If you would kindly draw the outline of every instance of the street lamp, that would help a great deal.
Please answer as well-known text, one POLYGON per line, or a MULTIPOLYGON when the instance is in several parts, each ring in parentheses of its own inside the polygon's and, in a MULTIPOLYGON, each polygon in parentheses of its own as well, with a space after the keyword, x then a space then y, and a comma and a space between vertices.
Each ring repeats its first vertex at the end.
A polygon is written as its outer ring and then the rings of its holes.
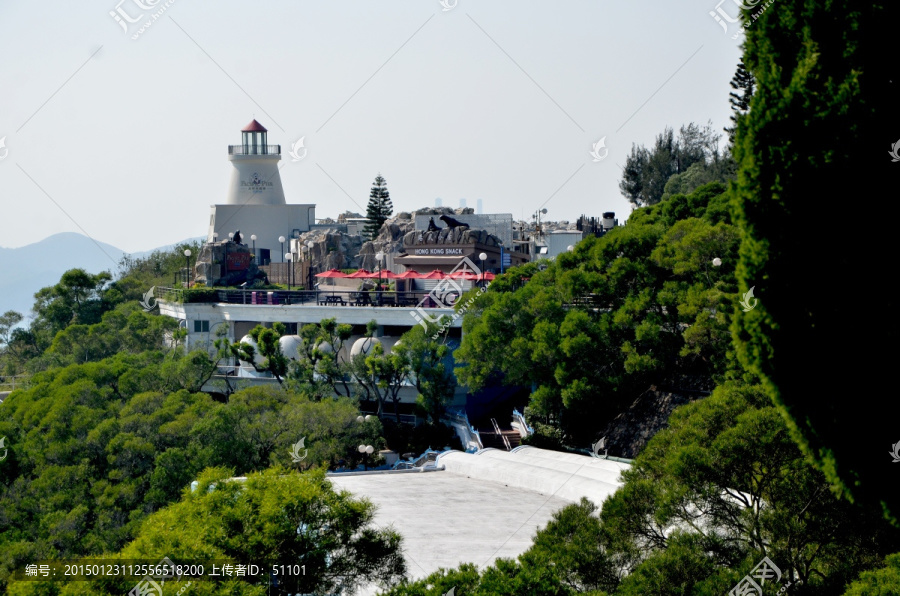
POLYGON ((285 253, 284 258, 288 262, 289 266, 288 277, 288 291, 292 290, 291 289, 291 284, 293 269, 292 263, 293 259, 293 253, 285 253))
POLYGON ((567 248, 568 253, 569 252, 573 252, 575 247, 573 245, 569 245, 567 248))
POLYGON ((187 270, 187 275, 186 286, 189 284, 190 280, 190 258, 191 254, 192 254, 190 249, 185 249, 183 254, 186 258, 187 270))
POLYGON ((377 262, 378 260, 379 280, 379 288, 381 285, 381 277, 382 261, 384 260, 385 256, 384 252, 380 251, 375 255, 377 262))
POLYGON ((314 275, 312 263, 312 252, 316 242, 309 240, 306 244, 309 250, 308 256, 309 256, 308 276, 307 283, 307 289, 311 291, 314 287, 314 275))
POLYGON ((722 262, 723 261, 719 258, 717 257, 712 260, 712 262, 713 266, 717 267, 721 266, 722 262))
POLYGON ((484 264, 488 257, 488 256, 485 252, 481 252, 478 256, 481 262, 481 284, 483 288, 484 282, 484 268, 485 270, 484 264))
MULTIPOLYGON (((286 240, 284 236, 279 236, 279 238, 278 239, 281 244, 281 250, 283 254, 284 252, 284 244, 285 240, 286 240)), ((281 262, 284 262, 284 258, 283 261, 281 262)))
POLYGON ((234 232, 230 232, 228 233, 229 239, 233 241, 234 236, 234 232))
POLYGON ((363 455, 364 459, 364 470, 368 471, 367 468, 368 456, 374 452, 374 447, 371 445, 359 445, 358 448, 359 453, 363 455))
POLYGON ((250 238, 251 238, 252 243, 252 247, 254 258, 254 264, 258 264, 258 260, 256 255, 255 244, 256 239, 257 241, 257 236, 253 233, 250 238))

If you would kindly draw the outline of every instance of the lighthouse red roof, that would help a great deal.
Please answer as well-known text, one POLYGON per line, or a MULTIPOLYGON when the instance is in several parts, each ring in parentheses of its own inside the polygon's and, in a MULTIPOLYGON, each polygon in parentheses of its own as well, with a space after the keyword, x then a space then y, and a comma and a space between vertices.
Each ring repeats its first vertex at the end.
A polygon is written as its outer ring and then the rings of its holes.
POLYGON ((247 126, 243 128, 241 132, 267 132, 267 129, 254 119, 247 126))

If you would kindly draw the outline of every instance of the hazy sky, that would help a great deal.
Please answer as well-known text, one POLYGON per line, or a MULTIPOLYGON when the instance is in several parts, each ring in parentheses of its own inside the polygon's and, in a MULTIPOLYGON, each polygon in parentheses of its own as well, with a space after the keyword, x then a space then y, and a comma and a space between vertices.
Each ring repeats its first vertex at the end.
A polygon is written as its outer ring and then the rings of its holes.
POLYGON ((0 246, 17 248, 62 231, 80 232, 133 253, 206 233, 211 203, 223 203, 230 174, 226 145, 240 143, 240 129, 254 117, 269 129, 269 143, 282 145, 281 174, 288 203, 317 203, 317 218, 332 217, 346 210, 363 212, 374 176, 385 176, 396 211, 432 205, 438 196, 446 207, 482 199, 485 213, 509 213, 526 220, 543 205, 550 221, 614 211, 622 222, 631 209, 618 190, 622 164, 633 143, 649 144, 664 127, 711 120, 718 131, 729 122, 728 87, 740 54, 739 44, 709 14, 714 0, 664 1, 597 0, 564 2, 459 0, 449 11, 437 0, 395 1, 273 1, 257 2, 168 0, 169 7, 141 34, 139 27, 167 4, 162 0, 88 0, 79 3, 0 1, 0 136, 0 197, 4 222, 0 246), (605 135, 608 156, 597 163, 590 154, 592 144, 605 135), (286 152, 302 136, 307 157, 294 163, 286 152), (132 18, 145 17, 125 30, 109 13, 117 9, 132 18))

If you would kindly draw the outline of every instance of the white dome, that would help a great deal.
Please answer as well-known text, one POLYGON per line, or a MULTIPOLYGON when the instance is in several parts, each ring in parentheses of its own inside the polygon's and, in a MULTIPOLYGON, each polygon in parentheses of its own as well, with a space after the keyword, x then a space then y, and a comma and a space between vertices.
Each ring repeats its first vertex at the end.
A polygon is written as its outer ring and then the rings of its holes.
MULTIPOLYGON (((265 358, 260 354, 258 345, 256 341, 248 334, 241 338, 240 343, 247 344, 252 346, 254 350, 254 362, 261 365, 265 358)), ((241 365, 245 367, 252 368, 248 363, 242 361, 241 365)))
POLYGON ((318 345, 314 348, 324 354, 330 354, 334 352, 332 345, 328 343, 323 341, 318 344, 318 345))
POLYGON ((382 343, 376 338, 372 338, 362 337, 355 341, 351 349, 350 357, 354 357, 362 353, 367 355, 371 352, 375 345, 382 343))
POLYGON ((298 357, 298 350, 302 345, 302 339, 297 335, 284 335, 279 340, 279 344, 283 355, 289 359, 294 359, 295 361, 298 357))

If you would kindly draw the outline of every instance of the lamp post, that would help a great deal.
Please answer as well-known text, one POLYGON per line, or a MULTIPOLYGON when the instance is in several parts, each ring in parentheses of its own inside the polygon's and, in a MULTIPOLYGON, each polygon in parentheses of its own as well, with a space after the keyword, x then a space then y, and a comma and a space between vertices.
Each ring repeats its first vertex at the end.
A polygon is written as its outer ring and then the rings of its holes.
POLYGON ((187 269, 186 278, 186 288, 189 284, 190 280, 190 257, 192 253, 190 249, 185 249, 183 254, 186 258, 187 269))
POLYGON ((375 256, 378 262, 379 282, 379 288, 381 285, 381 278, 382 262, 385 257, 384 251, 379 251, 375 256))
POLYGON ((254 264, 258 265, 258 259, 256 255, 255 244, 257 237, 255 234, 252 234, 251 237, 254 260, 253 259, 254 264))
POLYGON ((358 450, 360 454, 363 454, 364 460, 364 470, 367 471, 367 467, 368 457, 370 455, 374 452, 374 447, 371 445, 359 445, 358 450))
POLYGON ((713 266, 717 267, 721 266, 722 262, 723 261, 719 258, 717 257, 712 260, 712 262, 713 266))
POLYGON ((312 263, 312 254, 315 243, 311 239, 305 244, 309 250, 308 254, 309 258, 308 271, 308 279, 307 281, 308 285, 307 289, 311 291, 314 287, 314 275, 312 263))
POLYGON ((481 252, 479 255, 479 259, 481 260, 481 285, 483 288, 484 284, 484 264, 488 256, 485 252, 481 252))
POLYGON ((574 251, 574 247, 573 245, 569 245, 567 248, 568 253, 569 252, 573 252, 574 251))
POLYGON ((233 241, 234 235, 233 231, 228 233, 229 239, 229 240, 233 241))
MULTIPOLYGON (((284 247, 285 237, 280 235, 278 239, 281 244, 281 251, 283 255, 284 253, 284 247)), ((284 262, 284 258, 283 261, 281 262, 284 262)))
POLYGON ((293 257, 293 253, 285 253, 284 257, 288 264, 288 291, 292 290, 291 289, 292 273, 293 266, 292 268, 293 257))

